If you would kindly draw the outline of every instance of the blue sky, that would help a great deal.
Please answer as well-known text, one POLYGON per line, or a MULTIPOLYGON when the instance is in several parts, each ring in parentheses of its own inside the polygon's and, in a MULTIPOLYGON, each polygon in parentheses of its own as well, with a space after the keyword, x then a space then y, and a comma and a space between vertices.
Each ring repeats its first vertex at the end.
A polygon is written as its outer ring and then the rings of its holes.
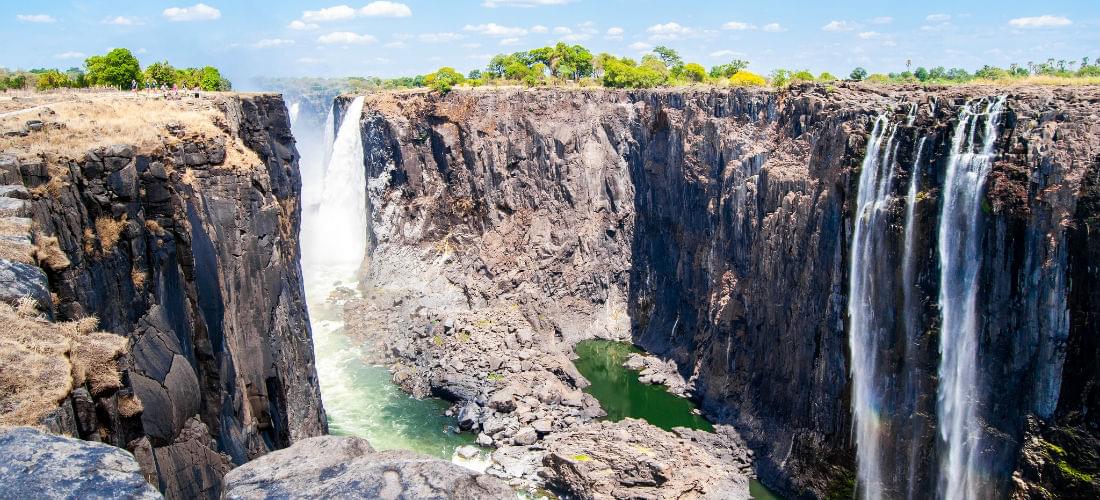
POLYGON ((118 46, 132 49, 144 65, 164 58, 178 66, 215 64, 242 88, 252 76, 333 76, 356 75, 395 76, 426 73, 446 63, 463 71, 483 67, 493 54, 531 48, 564 40, 601 51, 637 57, 660 43, 678 49, 685 59, 709 66, 737 58, 750 60, 752 69, 764 74, 777 67, 830 71, 844 76, 857 64, 873 72, 902 71, 908 58, 916 65, 975 68, 987 63, 1001 65, 1055 59, 1078 60, 1085 55, 1100 60, 1100 0, 847 1, 773 0, 768 1, 544 0, 411 0, 367 2, 254 0, 152 1, 47 0, 33 1, 0 0, 0 66, 11 68, 80 66, 84 58, 118 46))

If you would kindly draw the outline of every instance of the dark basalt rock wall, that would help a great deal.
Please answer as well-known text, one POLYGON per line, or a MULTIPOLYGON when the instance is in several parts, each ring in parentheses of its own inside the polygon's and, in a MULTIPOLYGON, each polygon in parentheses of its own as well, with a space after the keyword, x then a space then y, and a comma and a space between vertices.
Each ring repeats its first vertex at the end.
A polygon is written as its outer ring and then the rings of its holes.
POLYGON ((132 351, 123 364, 124 389, 97 401, 73 401, 77 429, 57 429, 132 450, 147 477, 170 498, 219 497, 223 476, 231 467, 302 439, 327 432, 315 373, 310 329, 303 291, 297 238, 300 216, 298 158, 282 98, 275 95, 241 95, 220 97, 216 103, 225 114, 223 137, 196 137, 179 127, 159 150, 136 152, 125 144, 95 150, 62 166, 25 165, 20 168, 29 187, 47 192, 34 203, 33 218, 42 234, 56 237, 69 262, 46 268, 58 320, 97 315, 101 329, 129 337, 132 351), (119 405, 119 396, 135 395, 143 407, 119 405))
MULTIPOLYGON (((850 394, 847 301, 849 250, 858 173, 874 117, 884 112, 897 124, 897 175, 889 217, 887 257, 899 263, 904 243, 905 189, 914 173, 922 182, 916 213, 916 315, 889 310, 881 360, 897 389, 886 395, 882 417, 891 447, 905 447, 884 464, 888 491, 935 495, 940 453, 936 425, 936 379, 939 362, 939 258, 936 247, 943 177, 960 108, 971 99, 1007 94, 985 197, 979 299, 979 414, 988 448, 981 456, 997 495, 1034 495, 1040 483, 1054 495, 1085 495, 1094 490, 1095 447, 1098 381, 1095 268, 1095 196, 1100 148, 1095 89, 954 87, 884 89, 843 85, 797 87, 781 93, 759 90, 502 90, 368 95, 362 126, 370 197, 372 245, 369 284, 396 283, 410 267, 440 272, 451 286, 421 290, 421 296, 446 301, 454 289, 469 308, 507 306, 521 312, 540 336, 566 341, 627 335, 642 347, 675 361, 713 419, 735 424, 756 452, 757 468, 764 482, 792 496, 852 494, 855 465, 850 394), (1033 465, 1024 443, 1028 441, 1056 443, 1062 458, 1033 465), (912 172, 918 140, 927 138, 921 170, 912 172), (902 321, 911 321, 921 335, 909 342, 902 321), (914 103, 922 110, 912 125, 905 125, 907 112, 914 103), (409 260, 409 247, 425 252, 419 261, 409 260), (624 332, 613 318, 629 316, 624 332), (1068 310, 1069 328, 1058 327, 1068 310)), ((901 274, 878 277, 900 301, 901 274)), ((338 116, 351 98, 337 98, 338 116)))

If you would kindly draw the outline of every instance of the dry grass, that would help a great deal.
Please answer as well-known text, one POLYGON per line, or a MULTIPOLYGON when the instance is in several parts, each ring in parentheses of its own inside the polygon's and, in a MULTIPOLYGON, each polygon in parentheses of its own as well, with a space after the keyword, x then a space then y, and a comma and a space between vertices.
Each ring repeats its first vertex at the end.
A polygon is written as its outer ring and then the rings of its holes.
POLYGON ((36 425, 60 403, 74 388, 87 382, 93 395, 119 388, 121 384, 117 361, 127 347, 127 339, 113 334, 93 331, 97 323, 94 318, 64 323, 53 323, 39 317, 31 299, 23 299, 17 308, 5 303, 0 303, 0 426, 25 425, 36 425))
POLYGON ((133 286, 134 284, 135 289, 142 289, 145 282, 147 278, 146 272, 136 267, 132 269, 132 275, 131 275, 133 286))
POLYGON ((49 237, 38 234, 35 237, 35 256, 38 262, 53 270, 57 271, 65 269, 69 267, 71 263, 64 251, 60 248, 58 237, 49 237))
MULTIPOLYGON (((137 153, 167 157, 167 148, 177 145, 184 139, 202 143, 217 137, 226 137, 226 163, 241 171, 263 165, 256 153, 246 148, 238 138, 227 133, 225 129, 225 114, 218 108, 216 99, 197 99, 167 100, 140 95, 120 94, 96 95, 73 94, 71 100, 51 103, 40 109, 0 118, 0 131, 20 129, 27 120, 38 119, 48 124, 42 131, 32 133, 25 137, 0 137, 0 151, 11 151, 25 158, 44 158, 52 164, 55 160, 64 159, 80 160, 88 150, 115 144, 131 144, 137 153), (169 132, 169 125, 176 129, 182 128, 182 135, 169 132)), ((52 193, 64 187, 61 180, 48 188, 52 193)))
POLYGON ((27 240, 26 242, 20 242, 4 239, 0 239, 0 259, 4 259, 22 263, 34 265, 35 261, 36 248, 27 240))
POLYGON ((116 246, 127 223, 127 215, 124 213, 121 219, 117 220, 104 216, 97 218, 95 222, 96 233, 99 237, 101 251, 105 254, 109 252, 116 246))
POLYGON ((136 395, 128 395, 126 396, 119 397, 118 402, 118 410, 120 415, 127 418, 132 417, 144 411, 142 402, 138 399, 136 395))
POLYGON ((161 225, 154 219, 146 219, 144 223, 147 230, 154 235, 161 236, 165 234, 165 231, 161 225))

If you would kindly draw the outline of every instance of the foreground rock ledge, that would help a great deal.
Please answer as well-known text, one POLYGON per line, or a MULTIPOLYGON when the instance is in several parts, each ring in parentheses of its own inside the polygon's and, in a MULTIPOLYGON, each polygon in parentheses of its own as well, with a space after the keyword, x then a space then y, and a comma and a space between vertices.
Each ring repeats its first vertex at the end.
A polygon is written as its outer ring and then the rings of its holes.
POLYGON ((301 441, 288 448, 268 454, 231 471, 225 478, 225 497, 230 499, 293 498, 464 499, 512 499, 516 496, 512 489, 498 479, 474 472, 449 462, 402 450, 376 452, 365 439, 347 436, 322 436, 301 441))
POLYGON ((0 498, 29 498, 40 499, 73 498, 92 499, 105 498, 158 499, 163 497, 144 478, 137 462, 131 454, 114 446, 44 433, 32 428, 19 427, 0 431, 0 494, 0 498))

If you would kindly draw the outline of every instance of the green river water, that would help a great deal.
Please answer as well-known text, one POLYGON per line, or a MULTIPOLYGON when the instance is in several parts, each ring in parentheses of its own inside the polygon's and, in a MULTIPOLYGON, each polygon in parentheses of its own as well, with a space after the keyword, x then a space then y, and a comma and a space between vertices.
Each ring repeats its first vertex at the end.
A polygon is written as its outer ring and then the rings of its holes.
MULTIPOLYGON (((710 422, 696 413, 696 405, 690 400, 678 397, 668 392, 664 386, 640 383, 638 373, 622 366, 631 353, 643 353, 639 349, 628 343, 601 340, 591 340, 578 343, 574 349, 579 358, 574 362, 577 368, 592 385, 584 390, 598 399, 610 421, 618 421, 628 417, 642 419, 662 429, 670 430, 674 427, 685 427, 711 432, 715 429, 710 422)), ((754 479, 750 481, 750 495, 757 500, 776 500, 781 498, 754 479)))

